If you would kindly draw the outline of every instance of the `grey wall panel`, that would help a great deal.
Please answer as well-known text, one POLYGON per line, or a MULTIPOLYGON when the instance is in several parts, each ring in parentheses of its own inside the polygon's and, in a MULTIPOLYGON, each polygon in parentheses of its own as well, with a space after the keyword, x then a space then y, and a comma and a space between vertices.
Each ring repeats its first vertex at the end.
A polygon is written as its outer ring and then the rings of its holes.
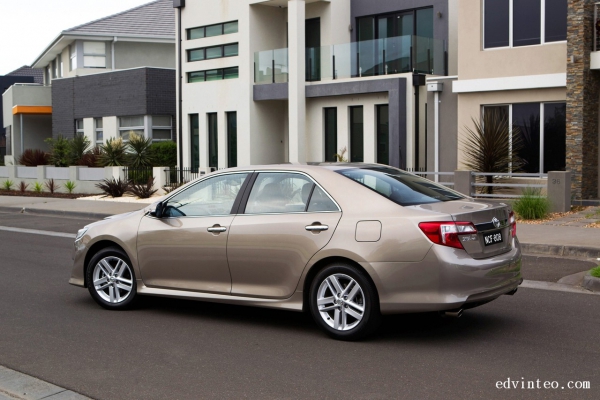
POLYGON ((55 138, 59 135, 71 138, 73 137, 75 132, 74 121, 74 90, 75 78, 69 79, 61 79, 53 80, 52 85, 52 103, 53 107, 52 118, 52 136, 55 138))
POLYGON ((253 97, 255 101, 270 100, 287 100, 289 96, 288 90, 289 92, 288 83, 274 83, 276 84, 254 85, 253 88, 253 97))
POLYGON ((140 68, 127 70, 54 80, 52 88, 53 116, 53 127, 52 132, 54 137, 61 134, 67 137, 74 137, 74 120, 81 118, 92 118, 114 116, 153 115, 175 115, 176 105, 176 74, 173 69, 140 68))

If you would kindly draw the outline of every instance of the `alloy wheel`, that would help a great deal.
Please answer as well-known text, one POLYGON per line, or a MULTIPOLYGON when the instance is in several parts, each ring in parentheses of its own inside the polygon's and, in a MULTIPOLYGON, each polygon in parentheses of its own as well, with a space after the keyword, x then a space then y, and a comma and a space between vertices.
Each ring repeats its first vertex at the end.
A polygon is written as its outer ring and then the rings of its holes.
POLYGON ((129 265, 123 260, 114 256, 109 256, 102 259, 95 265, 92 276, 94 289, 100 298, 108 303, 117 304, 124 302, 130 296, 133 289, 133 274, 129 265))
POLYGON ((317 292, 317 305, 319 313, 325 323, 335 330, 346 331, 353 329, 360 323, 363 318, 365 311, 365 297, 362 289, 358 282, 349 276, 344 274, 337 273, 329 276, 322 281, 317 292))

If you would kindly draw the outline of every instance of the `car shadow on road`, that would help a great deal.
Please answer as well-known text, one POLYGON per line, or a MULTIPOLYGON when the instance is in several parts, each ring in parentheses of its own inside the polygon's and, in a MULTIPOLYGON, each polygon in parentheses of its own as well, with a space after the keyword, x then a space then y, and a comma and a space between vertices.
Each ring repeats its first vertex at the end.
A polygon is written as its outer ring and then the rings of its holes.
MULTIPOLYGON (((388 315, 384 316, 381 326, 377 333, 369 338, 367 342, 409 341, 413 343, 426 343, 434 341, 457 341, 462 342, 488 336, 490 331, 500 333, 506 328, 507 334, 521 321, 515 321, 505 313, 499 314, 491 310, 483 310, 479 311, 469 310, 459 319, 442 317, 437 313, 427 313, 388 315)), ((198 318, 202 320, 250 327, 265 328, 272 330, 279 330, 297 335, 308 335, 314 337, 327 337, 317 326, 309 313, 292 312, 281 310, 195 301, 191 300, 142 296, 136 307, 137 311, 174 315, 189 318, 198 318)))

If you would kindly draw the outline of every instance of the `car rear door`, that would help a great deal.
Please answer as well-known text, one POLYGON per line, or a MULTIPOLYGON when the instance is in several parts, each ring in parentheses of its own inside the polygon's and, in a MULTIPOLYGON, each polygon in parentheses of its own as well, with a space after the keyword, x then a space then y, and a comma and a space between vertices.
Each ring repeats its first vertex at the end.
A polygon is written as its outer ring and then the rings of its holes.
POLYGON ((228 267, 226 249, 230 225, 234 218, 232 210, 237 209, 246 179, 250 176, 252 172, 244 172, 217 175, 206 179, 180 192, 165 202, 165 214, 161 219, 148 215, 141 220, 138 232, 138 257, 142 280, 146 286, 164 288, 225 294, 229 294, 231 289, 231 278, 228 267))
POLYGON ((340 208, 326 192, 307 175, 297 172, 268 172, 258 173, 251 189, 246 191, 245 199, 242 199, 241 210, 232 223, 228 239, 227 254, 232 280, 232 295, 238 295, 271 298, 289 298, 296 288, 302 273, 309 260, 330 241, 342 214, 340 208))

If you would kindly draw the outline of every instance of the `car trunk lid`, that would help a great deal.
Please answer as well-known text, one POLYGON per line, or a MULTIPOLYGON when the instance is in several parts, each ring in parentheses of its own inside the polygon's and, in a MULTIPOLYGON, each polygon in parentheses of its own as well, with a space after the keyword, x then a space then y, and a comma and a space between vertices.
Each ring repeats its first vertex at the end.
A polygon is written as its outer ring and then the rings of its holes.
POLYGON ((509 221, 510 207, 505 203, 493 201, 482 201, 466 199, 453 201, 424 204, 411 207, 419 209, 431 211, 443 214, 449 214, 455 222, 471 222, 476 228, 478 233, 471 235, 461 235, 461 243, 468 254, 476 259, 491 257, 500 254, 510 251, 512 247, 511 227, 509 221))

